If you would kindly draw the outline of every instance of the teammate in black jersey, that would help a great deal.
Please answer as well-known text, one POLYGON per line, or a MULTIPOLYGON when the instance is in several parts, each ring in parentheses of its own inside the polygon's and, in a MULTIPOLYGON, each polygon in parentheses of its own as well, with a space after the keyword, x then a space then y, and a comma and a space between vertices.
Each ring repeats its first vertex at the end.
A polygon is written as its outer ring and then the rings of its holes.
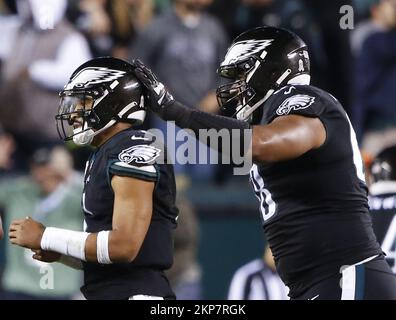
POLYGON ((394 273, 396 273, 396 146, 395 145, 386 148, 379 153, 374 160, 371 169, 371 174, 373 178, 373 182, 370 186, 370 194, 369 198, 370 212, 372 216, 374 231, 381 245, 382 249, 386 254, 386 259, 394 273))
POLYGON ((145 86, 150 108, 165 120, 174 120, 179 127, 192 129, 197 136, 200 129, 240 130, 242 139, 244 130, 251 129, 251 141, 244 141, 245 146, 250 145, 245 157, 251 155, 254 163, 250 173, 251 182, 260 204, 260 209, 266 236, 274 256, 278 272, 290 291, 291 299, 396 299, 396 281, 384 259, 381 249, 374 234, 368 209, 367 192, 361 158, 353 129, 341 104, 327 92, 310 85, 309 57, 305 43, 296 35, 286 30, 270 27, 262 27, 247 31, 236 38, 230 47, 218 71, 219 75, 231 81, 217 89, 217 96, 223 112, 236 119, 204 113, 177 103, 156 76, 139 60, 134 61, 135 73, 145 86))
POLYGON ((178 211, 175 205, 175 183, 172 165, 157 163, 164 148, 158 148, 158 143, 154 146, 155 137, 148 138, 144 132, 134 130, 132 126, 143 122, 146 114, 141 85, 134 75, 131 65, 121 60, 110 58, 99 58, 86 62, 74 72, 61 94, 61 101, 57 117, 59 133, 66 140, 71 140, 80 145, 90 144, 97 147, 86 164, 82 202, 86 226, 84 232, 79 232, 43 226, 30 218, 13 222, 10 228, 10 238, 12 243, 35 250, 34 259, 50 262, 59 261, 72 266, 81 266, 84 271, 84 285, 81 290, 87 299, 173 299, 174 295, 164 274, 164 270, 171 266, 173 245, 172 232, 175 227, 178 211))

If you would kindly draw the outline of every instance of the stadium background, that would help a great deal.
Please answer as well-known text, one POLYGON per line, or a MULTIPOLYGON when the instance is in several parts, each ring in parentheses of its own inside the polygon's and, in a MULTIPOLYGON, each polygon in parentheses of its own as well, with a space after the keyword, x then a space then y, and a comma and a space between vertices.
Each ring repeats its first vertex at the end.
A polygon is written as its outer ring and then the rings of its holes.
MULTIPOLYGON (((9 181, 31 174, 29 170, 30 159, 37 149, 50 148, 59 143, 54 132, 53 116, 57 109, 57 92, 76 66, 90 57, 112 55, 126 59, 138 57, 151 66, 171 88, 177 98, 188 104, 209 112, 217 112, 213 91, 219 83, 215 75, 215 70, 232 38, 246 29, 265 24, 289 28, 299 34, 310 47, 313 83, 329 91, 341 101, 352 119, 367 162, 378 152, 382 144, 394 142, 396 135, 387 133, 396 125, 394 106, 396 90, 388 90, 396 85, 396 57, 369 56, 370 44, 364 41, 376 32, 395 32, 396 20, 396 7, 393 0, 346 0, 174 0, 52 0, 60 6, 67 6, 58 21, 53 19, 45 5, 52 1, 20 1, 35 4, 36 21, 29 16, 28 9, 12 0, 0 0, 0 181, 9 181), (192 4, 189 9, 176 9, 183 23, 176 23, 169 12, 183 1, 192 4), (363 78, 377 84, 380 96, 371 97, 363 78), (345 21, 347 11, 339 11, 345 5, 352 6, 353 16, 345 21), (205 13, 205 19, 191 19, 187 10, 192 10, 195 16, 205 13), (53 46, 53 52, 38 52, 44 47, 53 46), (175 43, 171 51, 167 46, 165 39, 175 43), (375 100, 369 111, 363 104, 375 100), (373 132, 385 134, 380 138, 369 134, 373 132), (375 65, 386 59, 387 67, 375 65), (390 7, 380 7, 386 2, 392 3, 390 7), (42 114, 42 119, 36 120, 36 113, 42 114), (181 67, 168 70, 172 64, 181 67), (19 46, 23 52, 12 51, 19 46), (28 44, 30 37, 36 40, 28 44), (180 34, 180 39, 171 36, 180 34), (183 79, 181 89, 179 79, 183 79)), ((182 273, 192 267, 195 271, 190 279, 202 288, 201 299, 225 299, 232 275, 239 266, 262 255, 265 243, 257 204, 247 178, 232 176, 230 166, 201 165, 196 167, 176 165, 177 181, 181 201, 196 219, 178 234, 182 250, 186 248, 198 255, 190 254, 182 264, 182 273)), ((76 171, 81 171, 90 150, 67 145, 73 157, 76 171)), ((5 238, 0 249, 2 271, 7 265, 7 251, 10 245, 5 238)), ((164 127, 156 118, 150 117, 143 128, 164 127)), ((174 283, 186 281, 174 275, 174 283)), ((7 187, 3 182, 0 186, 0 194, 7 187)), ((3 207, 3 214, 7 215, 7 208, 3 207)))

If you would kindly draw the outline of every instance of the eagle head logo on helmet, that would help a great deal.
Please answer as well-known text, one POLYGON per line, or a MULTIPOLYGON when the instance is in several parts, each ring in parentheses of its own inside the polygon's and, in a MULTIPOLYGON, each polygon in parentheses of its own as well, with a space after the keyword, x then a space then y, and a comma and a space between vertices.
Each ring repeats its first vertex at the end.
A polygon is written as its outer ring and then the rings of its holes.
POLYGON ((146 113, 144 102, 144 97, 141 84, 134 75, 133 68, 128 62, 118 59, 110 57, 103 57, 90 60, 76 69, 60 94, 61 99, 60 104, 56 118, 58 132, 62 139, 66 140, 72 140, 77 144, 81 145, 90 144, 94 137, 118 122, 127 122, 133 124, 140 124, 144 121, 146 113), (76 127, 73 117, 81 119, 76 127))
POLYGON ((309 57, 306 45, 298 36, 291 32, 283 29, 271 27, 260 27, 244 32, 235 38, 218 70, 220 76, 229 79, 230 83, 220 86, 217 90, 217 98, 223 114, 254 123, 258 123, 262 115, 262 107, 267 99, 277 90, 289 83, 298 84, 310 84, 310 68, 309 57))

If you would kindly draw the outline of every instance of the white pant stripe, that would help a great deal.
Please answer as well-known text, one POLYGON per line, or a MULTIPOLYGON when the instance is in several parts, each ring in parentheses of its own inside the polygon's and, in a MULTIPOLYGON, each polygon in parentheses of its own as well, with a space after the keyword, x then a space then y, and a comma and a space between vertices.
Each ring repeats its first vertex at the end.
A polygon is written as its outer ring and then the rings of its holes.
POLYGON ((363 264, 372 260, 379 255, 375 255, 357 263, 346 268, 342 271, 342 289, 341 300, 355 300, 356 286, 356 266, 359 265, 363 264))

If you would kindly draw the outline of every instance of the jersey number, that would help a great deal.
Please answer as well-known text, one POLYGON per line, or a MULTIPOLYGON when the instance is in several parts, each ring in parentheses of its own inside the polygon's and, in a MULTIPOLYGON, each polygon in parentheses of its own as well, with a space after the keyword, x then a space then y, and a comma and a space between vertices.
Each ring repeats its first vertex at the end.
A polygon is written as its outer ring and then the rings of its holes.
POLYGON ((250 174, 251 180, 254 187, 255 193, 260 203, 260 209, 262 216, 263 220, 265 221, 271 218, 275 214, 276 210, 276 203, 273 201, 272 196, 269 190, 265 188, 263 179, 262 178, 258 171, 257 165, 253 165, 250 174))
POLYGON ((349 118, 347 114, 346 116, 350 127, 350 136, 353 153, 353 161, 356 169, 356 173, 358 177, 361 181, 365 182, 365 177, 363 167, 363 161, 361 155, 356 137, 356 135, 349 118))
POLYGON ((382 245, 382 250, 387 254, 386 258, 387 260, 390 264, 393 272, 396 273, 396 215, 395 215, 392 220, 384 238, 382 245))

